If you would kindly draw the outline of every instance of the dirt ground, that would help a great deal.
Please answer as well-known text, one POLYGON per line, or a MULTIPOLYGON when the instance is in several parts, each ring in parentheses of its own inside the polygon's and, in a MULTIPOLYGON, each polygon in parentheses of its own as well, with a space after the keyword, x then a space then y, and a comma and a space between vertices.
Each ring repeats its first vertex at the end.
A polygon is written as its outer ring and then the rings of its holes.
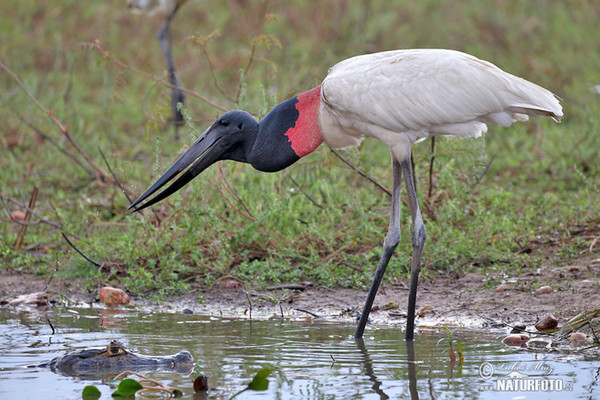
MULTIPOLYGON (((574 264, 558 267, 546 266, 534 272, 508 278, 503 285, 495 279, 490 284, 484 275, 467 274, 457 279, 436 278, 433 282, 421 279, 417 300, 417 310, 425 309, 416 321, 420 327, 449 325, 455 327, 477 328, 496 327, 503 323, 509 326, 520 323, 532 325, 548 313, 553 314, 561 323, 581 312, 600 308, 600 259, 592 254, 574 264), (553 287, 549 293, 535 294, 541 284, 553 287)), ((361 310, 366 295, 365 291, 316 287, 308 287, 301 291, 274 289, 251 293, 252 318, 286 317, 301 319, 312 319, 311 314, 349 324, 356 323, 351 310, 361 310)), ((231 283, 223 282, 220 286, 202 293, 203 303, 198 302, 199 291, 195 290, 186 295, 168 299, 160 303, 133 296, 130 304, 143 310, 174 312, 191 311, 196 314, 246 318, 250 317, 249 301, 242 287, 231 283)), ((379 292, 374 304, 381 309, 372 311, 371 320, 373 325, 401 325, 405 322, 408 287, 403 281, 395 285, 385 285, 379 292)), ((18 295, 40 291, 45 285, 47 280, 31 275, 23 275, 0 270, 0 299, 4 306, 18 295)), ((97 293, 85 293, 76 282, 62 282, 53 279, 49 287, 50 301, 58 301, 61 293, 71 301, 81 303, 98 302, 97 293)))

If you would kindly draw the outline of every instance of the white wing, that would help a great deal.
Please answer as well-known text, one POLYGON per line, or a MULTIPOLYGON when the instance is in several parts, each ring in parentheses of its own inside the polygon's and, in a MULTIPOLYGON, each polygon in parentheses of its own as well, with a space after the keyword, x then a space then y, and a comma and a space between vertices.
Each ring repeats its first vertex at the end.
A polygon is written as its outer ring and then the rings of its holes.
POLYGON ((562 109, 556 97, 546 89, 503 71, 492 64, 461 52, 446 50, 398 50, 354 57, 341 62, 331 68, 322 84, 320 117, 325 140, 335 147, 356 144, 361 135, 374 136, 391 145, 390 141, 399 140, 408 141, 406 145, 430 135, 452 135, 464 137, 478 136, 487 130, 487 121, 508 127, 512 122, 527 120, 527 115, 547 115, 558 121, 562 116, 562 109), (402 138, 391 133, 407 133, 402 138))
POLYGON ((182 0, 127 0, 127 6, 135 13, 142 14, 146 14, 150 16, 160 13, 167 15, 171 14, 175 8, 178 4, 182 4, 185 0, 181 1, 182 0))

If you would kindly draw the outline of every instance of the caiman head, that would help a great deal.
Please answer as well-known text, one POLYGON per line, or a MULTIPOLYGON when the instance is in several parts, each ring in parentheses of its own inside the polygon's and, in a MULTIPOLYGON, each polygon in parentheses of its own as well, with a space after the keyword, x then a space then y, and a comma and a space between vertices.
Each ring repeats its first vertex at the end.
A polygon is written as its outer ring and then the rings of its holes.
POLYGON ((113 340, 105 347, 96 347, 72 351, 62 356, 57 357, 48 362, 36 365, 38 367, 50 367, 53 371, 63 375, 74 376, 113 376, 126 370, 138 372, 149 371, 172 371, 188 375, 192 370, 194 361, 192 355, 187 351, 182 351, 176 354, 164 356, 148 356, 131 352, 119 341, 113 340))

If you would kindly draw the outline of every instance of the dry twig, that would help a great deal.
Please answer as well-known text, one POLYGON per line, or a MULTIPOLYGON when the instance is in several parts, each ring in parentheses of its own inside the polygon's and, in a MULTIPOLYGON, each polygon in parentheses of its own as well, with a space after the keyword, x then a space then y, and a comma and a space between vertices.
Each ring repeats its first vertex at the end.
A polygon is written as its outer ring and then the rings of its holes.
POLYGON ((126 197, 130 204, 131 203, 132 203, 130 196, 129 197, 130 192, 122 186, 120 182, 114 173, 100 147, 98 145, 98 149, 115 183, 122 191, 126 197))
POLYGON ((100 269, 103 265, 93 260, 86 255, 73 244, 68 238, 63 231, 61 233, 63 237, 72 248, 76 251, 85 259, 100 269))
POLYGON ((495 157, 496 156, 492 156, 490 160, 486 166, 483 171, 478 178, 476 182, 472 185, 471 189, 472 189, 480 183, 484 176, 488 171, 495 157))
MULTIPOLYGON (((32 212, 31 210, 35 207, 36 200, 37 202, 38 187, 34 186, 30 200, 28 209, 25 214, 24 222, 28 222, 31 218, 32 212)), ((21 225, 21 229, 20 229, 16 240, 13 246, 14 249, 18 250, 21 246, 23 242, 26 231, 28 226, 26 225, 21 225)))
POLYGON ((27 120, 19 113, 15 111, 15 112, 22 122, 29 126, 33 131, 44 139, 47 140, 60 151, 82 168, 87 174, 93 176, 94 172, 88 168, 73 154, 69 152, 58 144, 58 142, 35 126, 27 120))
POLYGON ((229 184, 224 174, 222 169, 221 164, 217 164, 217 171, 219 180, 224 183, 227 190, 234 198, 237 202, 241 204, 247 214, 246 216, 252 221, 255 220, 251 212, 247 206, 229 184))
POLYGON ((199 39, 197 39, 198 34, 191 39, 200 47, 209 67, 209 71, 213 80, 213 83, 216 89, 228 100, 233 103, 237 103, 239 100, 239 89, 238 92, 238 96, 236 100, 228 96, 228 94, 221 87, 216 76, 214 66, 210 56, 206 47, 206 40, 209 39, 212 34, 207 37, 203 37, 199 39))
POLYGON ((4 69, 17 83, 27 95, 35 105, 51 119, 75 149, 85 160, 95 172, 97 179, 103 182, 108 182, 108 175, 100 168, 92 160, 83 150, 72 137, 67 129, 53 113, 53 112, 42 105, 28 89, 17 75, 0 60, 0 68, 4 69))
POLYGON ((162 78, 156 77, 156 76, 132 66, 128 65, 122 61, 111 55, 109 51, 100 46, 98 42, 93 42, 86 45, 99 51, 106 58, 121 68, 143 76, 172 89, 176 89, 199 99, 209 105, 221 111, 229 111, 226 108, 212 101, 206 97, 194 91, 176 86, 167 82, 162 78))
POLYGON ((305 197, 316 206, 321 209, 323 209, 323 206, 320 204, 309 195, 303 190, 298 182, 290 175, 288 175, 288 177, 292 182, 294 185, 298 187, 298 188, 305 197))
POLYGON ((134 375, 140 378, 138 381, 143 387, 137 392, 142 396, 147 397, 151 396, 144 396, 148 392, 159 392, 167 395, 169 399, 175 397, 175 391, 179 389, 169 388, 165 387, 162 383, 158 381, 132 371, 124 371, 112 379, 112 380, 116 381, 121 380, 130 375, 134 375), (156 385, 157 386, 151 386, 143 385, 149 383, 156 385))
POLYGON ((58 229, 62 229, 62 224, 53 222, 45 218, 34 212, 31 208, 27 207, 23 204, 14 199, 10 198, 8 200, 22 208, 27 212, 31 212, 32 215, 39 219, 33 222, 27 222, 19 221, 13 218, 10 210, 4 201, 4 197, 0 194, 0 200, 2 203, 11 220, 12 221, 19 225, 29 226, 33 226, 37 225, 41 223, 45 223, 53 227, 58 229))
POLYGON ((332 148, 330 148, 331 152, 339 158, 339 159, 353 170, 363 177, 368 180, 372 183, 378 188, 385 193, 390 197, 392 196, 391 192, 387 189, 384 187, 373 178, 355 167, 348 161, 340 155, 337 151, 332 148))

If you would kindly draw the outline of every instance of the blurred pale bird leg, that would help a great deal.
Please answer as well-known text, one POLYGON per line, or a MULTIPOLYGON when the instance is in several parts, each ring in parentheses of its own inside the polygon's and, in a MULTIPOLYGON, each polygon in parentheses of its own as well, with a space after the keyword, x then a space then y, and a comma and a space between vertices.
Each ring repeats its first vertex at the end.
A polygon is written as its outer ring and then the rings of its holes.
POLYGON ((165 18, 163 24, 157 32, 157 36, 162 51, 166 59, 167 65, 167 71, 170 84, 174 86, 171 91, 171 107, 172 117, 171 121, 175 127, 175 135, 178 139, 178 128, 184 124, 184 119, 181 111, 178 105, 180 102, 183 107, 185 100, 185 94, 180 88, 182 87, 177 78, 175 66, 172 58, 170 25, 171 21, 178 10, 187 0, 127 0, 128 7, 134 12, 139 13, 143 13, 149 16, 152 16, 158 13, 164 14, 165 18))

